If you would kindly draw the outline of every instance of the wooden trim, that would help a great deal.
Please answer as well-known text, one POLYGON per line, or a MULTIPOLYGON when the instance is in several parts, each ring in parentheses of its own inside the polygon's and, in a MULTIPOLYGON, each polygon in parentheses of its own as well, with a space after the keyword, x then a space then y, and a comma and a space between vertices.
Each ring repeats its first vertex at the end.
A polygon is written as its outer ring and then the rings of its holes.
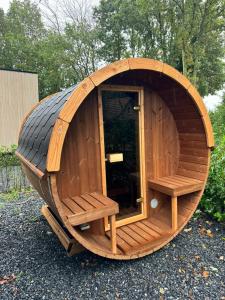
POLYGON ((110 235, 111 239, 112 251, 113 254, 116 254, 117 250, 116 237, 116 219, 115 215, 111 215, 113 216, 110 216, 110 230, 111 234, 110 235))
POLYGON ((79 107, 84 100, 90 93, 95 87, 95 86, 89 77, 87 77, 77 86, 66 102, 59 114, 59 119, 63 120, 68 123, 70 123, 76 112, 79 107))
MULTIPOLYGON (((105 156, 104 132, 103 123, 102 100, 102 91, 127 91, 134 92, 138 93, 138 102, 140 106, 139 117, 139 145, 140 175, 141 197, 143 200, 141 204, 141 213, 137 215, 119 220, 116 221, 116 228, 117 228, 126 224, 132 223, 136 221, 141 220, 147 217, 147 195, 146 184, 145 161, 145 152, 144 129, 144 88, 139 86, 110 85, 100 85, 98 88, 98 99, 99 117, 100 139, 101 158, 102 172, 102 178, 103 194, 107 195, 106 175, 105 156)), ((105 231, 110 229, 108 218, 109 217, 105 217, 104 219, 105 227, 105 231)))
POLYGON ((101 91, 99 88, 98 93, 98 108, 99 126, 100 145, 101 168, 102 182, 102 189, 103 195, 107 196, 106 177, 106 172, 105 167, 106 169, 105 160, 105 152, 104 133, 103 117, 102 102, 101 91))
POLYGON ((125 71, 127 71, 129 70, 129 66, 128 59, 123 59, 125 60, 120 60, 106 66, 90 75, 89 78, 91 79, 95 86, 99 86, 101 83, 109 78, 125 71))
POLYGON ((172 230, 174 233, 177 229, 178 223, 178 216, 177 201, 177 197, 175 196, 173 197, 171 197, 171 205, 172 221, 172 230))
MULTIPOLYGON (((207 139, 207 144, 210 149, 214 146, 214 141, 212 128, 210 120, 202 99, 195 89, 191 84, 190 81, 175 69, 172 67, 164 63, 158 61, 145 58, 130 58, 124 60, 118 61, 108 65, 101 69, 95 72, 84 80, 74 91, 67 102, 62 109, 59 115, 59 119, 63 120, 70 123, 78 108, 85 99, 89 93, 93 90, 95 86, 99 86, 103 82, 109 78, 118 74, 129 70, 142 69, 159 72, 164 74, 173 79, 182 85, 187 91, 192 98, 196 105, 202 118, 204 126, 207 139)), ((51 168, 48 168, 50 172, 58 171, 61 158, 63 143, 65 137, 65 133, 63 138, 63 135, 61 144, 57 146, 57 153, 54 162, 51 163, 51 168)), ((55 137, 51 143, 52 137, 51 138, 48 153, 48 157, 50 156, 49 153, 54 153, 55 147, 54 143, 55 137)), ((53 129, 53 133, 57 132, 59 124, 55 124, 53 129)))
MULTIPOLYGON (((141 213, 139 214, 138 214, 134 216, 127 218, 126 218, 119 220, 116 221, 116 228, 118 228, 122 226, 136 222, 142 220, 146 218, 145 214, 141 213)), ((110 229, 109 224, 106 228, 106 231, 110 229)))
POLYGON ((143 88, 139 86, 135 86, 121 85, 111 85, 103 84, 99 86, 98 89, 100 92, 105 91, 121 91, 128 92, 126 91, 131 92, 140 92, 143 88))
POLYGON ((147 218, 147 198, 146 179, 146 171, 145 167, 146 163, 145 156, 145 140, 144 121, 144 88, 142 88, 139 92, 140 109, 139 114, 140 112, 139 123, 139 151, 140 159, 139 157, 140 163, 141 185, 141 196, 143 199, 142 204, 141 202, 142 207, 142 211, 144 215, 144 218, 147 218))
POLYGON ((16 155, 22 162, 23 163, 36 175, 41 179, 45 175, 42 171, 37 168, 22 155, 17 151, 15 153, 16 155))
POLYGON ((52 133, 49 144, 49 147, 47 157, 46 165, 47 171, 51 172, 60 170, 60 165, 62 150, 66 133, 69 126, 69 123, 65 122, 64 120, 58 119, 57 119, 54 127, 52 133))
MULTIPOLYGON (((102 109, 102 105, 101 92, 99 88, 98 91, 98 118, 99 130, 100 148, 100 154, 101 172, 102 190, 103 195, 107 196, 106 179, 106 172, 105 167, 106 169, 105 162, 105 153, 104 134, 103 115, 102 109)), ((104 217, 104 224, 105 228, 108 227, 109 221, 108 216, 104 217)))

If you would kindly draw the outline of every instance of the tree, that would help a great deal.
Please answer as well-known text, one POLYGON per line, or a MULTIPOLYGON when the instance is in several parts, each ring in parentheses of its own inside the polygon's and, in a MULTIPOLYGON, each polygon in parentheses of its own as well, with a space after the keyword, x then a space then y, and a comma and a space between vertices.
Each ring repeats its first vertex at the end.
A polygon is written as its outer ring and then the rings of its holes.
POLYGON ((38 43, 44 34, 45 31, 44 26, 41 20, 41 16, 38 7, 34 4, 27 0, 22 2, 17 0, 13 0, 10 5, 9 11, 7 13, 5 17, 5 31, 3 35, 4 41, 4 46, 1 53, 2 61, 3 66, 7 68, 14 68, 31 71, 36 71, 38 66, 38 62, 37 53, 38 43))
POLYGON ((224 67, 224 36, 225 14, 225 1, 223 0, 161 0, 156 1, 152 0, 126 0, 122 1, 114 0, 102 0, 99 6, 95 8, 94 15, 97 25, 101 48, 99 52, 102 58, 108 62, 130 56, 143 56, 162 60, 172 65, 187 76, 199 89, 203 96, 212 93, 221 88, 225 80, 224 67))

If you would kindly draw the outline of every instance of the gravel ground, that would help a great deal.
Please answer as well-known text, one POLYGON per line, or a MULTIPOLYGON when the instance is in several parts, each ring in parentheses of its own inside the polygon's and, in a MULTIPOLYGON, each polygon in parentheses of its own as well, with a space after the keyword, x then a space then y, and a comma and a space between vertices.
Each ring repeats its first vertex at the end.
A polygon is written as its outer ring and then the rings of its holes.
POLYGON ((102 258, 86 251, 71 258, 67 257, 64 250, 44 219, 39 210, 43 202, 35 193, 28 196, 22 194, 19 199, 8 202, 0 201, 0 299, 52 299, 56 300, 83 299, 195 299, 225 299, 225 232, 223 226, 203 216, 190 222, 184 231, 168 245, 159 251, 144 258, 132 261, 114 261, 102 258))

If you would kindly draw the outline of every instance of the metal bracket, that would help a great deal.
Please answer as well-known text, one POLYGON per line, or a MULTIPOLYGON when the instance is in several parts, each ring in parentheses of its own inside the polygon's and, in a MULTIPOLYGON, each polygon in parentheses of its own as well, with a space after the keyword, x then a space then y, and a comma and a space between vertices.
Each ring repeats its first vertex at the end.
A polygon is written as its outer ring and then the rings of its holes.
POLYGON ((136 198, 136 203, 140 203, 143 202, 143 198, 138 198, 137 200, 136 198))

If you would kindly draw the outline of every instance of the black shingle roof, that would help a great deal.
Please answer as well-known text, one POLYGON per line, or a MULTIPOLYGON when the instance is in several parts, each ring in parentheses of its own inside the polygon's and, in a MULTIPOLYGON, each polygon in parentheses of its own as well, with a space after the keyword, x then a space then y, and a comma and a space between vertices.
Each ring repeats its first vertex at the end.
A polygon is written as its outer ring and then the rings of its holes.
POLYGON ((32 112, 29 116, 24 125, 21 132, 19 139, 19 143, 17 151, 27 160, 40 170, 45 173, 46 167, 46 163, 48 148, 52 131, 56 120, 63 106, 77 86, 73 86, 63 91, 58 93, 57 93, 42 101, 32 112))

